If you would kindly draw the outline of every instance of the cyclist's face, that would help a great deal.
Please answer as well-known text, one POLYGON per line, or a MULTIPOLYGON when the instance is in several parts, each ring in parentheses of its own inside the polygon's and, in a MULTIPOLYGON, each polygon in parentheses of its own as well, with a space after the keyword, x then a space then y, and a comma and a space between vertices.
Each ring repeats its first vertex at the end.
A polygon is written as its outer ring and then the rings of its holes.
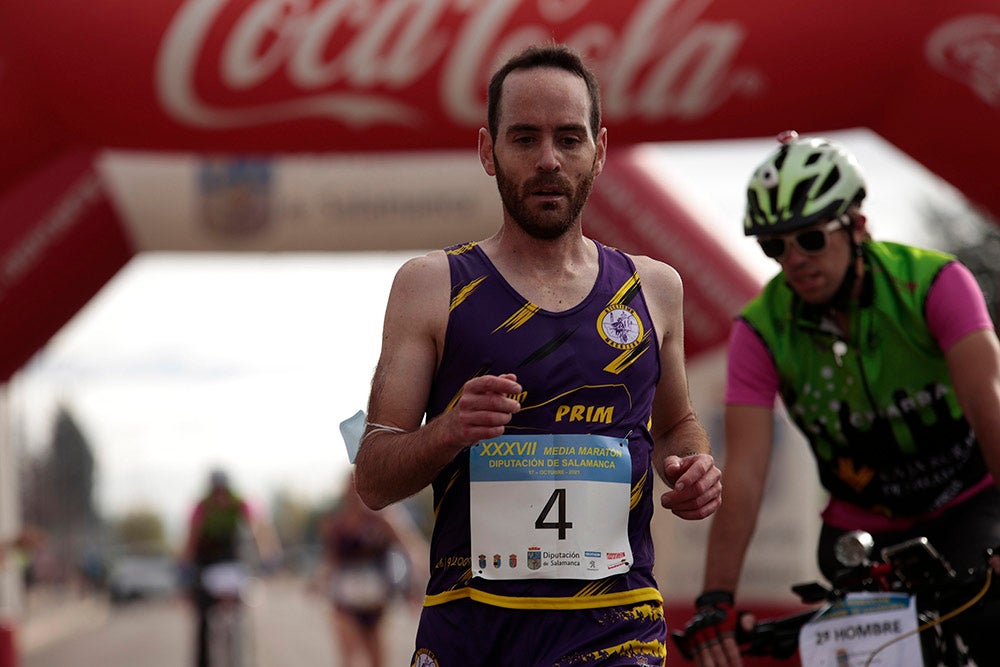
POLYGON ((850 240, 853 229, 837 229, 828 221, 790 233, 768 238, 784 240, 784 254, 777 259, 790 287, 806 302, 820 304, 830 301, 842 282, 853 256, 850 240), (822 244, 808 242, 815 240, 821 236, 826 240, 822 244), (805 237, 799 236, 808 233, 805 237))

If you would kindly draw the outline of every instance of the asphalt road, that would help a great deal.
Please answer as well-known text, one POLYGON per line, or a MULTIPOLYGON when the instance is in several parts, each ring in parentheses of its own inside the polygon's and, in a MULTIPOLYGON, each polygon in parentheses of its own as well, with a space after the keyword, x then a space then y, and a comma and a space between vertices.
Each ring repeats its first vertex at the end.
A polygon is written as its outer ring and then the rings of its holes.
MULTIPOLYGON (((54 602, 41 609, 32 610, 19 632, 20 667, 187 667, 193 664, 194 617, 185 599, 174 598, 110 606, 104 599, 91 597, 54 602)), ((260 583, 249 609, 257 658, 254 667, 332 667, 339 664, 328 621, 328 610, 324 600, 307 592, 301 580, 293 578, 275 578, 260 583)), ((387 648, 387 665, 408 666, 417 622, 416 610, 398 605, 387 616, 383 634, 387 648)))

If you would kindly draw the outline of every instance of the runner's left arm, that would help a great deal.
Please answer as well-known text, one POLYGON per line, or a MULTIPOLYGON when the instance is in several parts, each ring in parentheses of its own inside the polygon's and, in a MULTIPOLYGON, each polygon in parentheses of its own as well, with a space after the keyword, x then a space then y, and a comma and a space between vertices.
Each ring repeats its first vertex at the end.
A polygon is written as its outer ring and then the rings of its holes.
POLYGON ((634 257, 656 331, 660 337, 661 373, 653 403, 651 432, 654 440, 654 468, 671 490, 662 495, 661 504, 683 519, 702 519, 714 513, 721 503, 721 473, 715 465, 707 433, 697 417, 690 401, 684 356, 683 333, 683 286, 680 277, 672 267, 646 257, 634 257))

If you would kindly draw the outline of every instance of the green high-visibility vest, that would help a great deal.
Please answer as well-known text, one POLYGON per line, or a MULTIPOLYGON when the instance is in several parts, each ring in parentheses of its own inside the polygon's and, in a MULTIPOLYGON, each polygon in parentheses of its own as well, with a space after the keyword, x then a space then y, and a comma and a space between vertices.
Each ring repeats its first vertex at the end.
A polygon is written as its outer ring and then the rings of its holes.
POLYGON ((945 504, 967 488, 982 480, 987 471, 974 435, 957 401, 943 352, 930 332, 924 315, 927 294, 937 275, 954 257, 946 254, 888 242, 867 242, 863 244, 865 272, 861 299, 850 306, 850 332, 841 332, 823 316, 823 310, 799 300, 779 273, 740 314, 765 343, 778 370, 782 398, 791 418, 807 438, 815 456, 822 484, 837 498, 891 516, 918 516, 945 504))

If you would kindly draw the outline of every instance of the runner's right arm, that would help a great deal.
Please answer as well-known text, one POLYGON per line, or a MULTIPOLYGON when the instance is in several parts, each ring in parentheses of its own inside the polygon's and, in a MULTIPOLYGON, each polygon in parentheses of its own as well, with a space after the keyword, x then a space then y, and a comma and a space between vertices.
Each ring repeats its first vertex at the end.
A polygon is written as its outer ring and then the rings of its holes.
POLYGON ((355 463, 357 492, 370 508, 379 509, 417 493, 431 483, 440 470, 465 448, 481 439, 499 436, 519 404, 509 396, 520 392, 520 387, 512 375, 478 377, 466 382, 460 399, 453 408, 421 427, 434 374, 442 353, 450 300, 450 274, 446 255, 442 250, 407 261, 396 275, 387 304, 380 359, 374 375, 368 409, 368 422, 355 463))

